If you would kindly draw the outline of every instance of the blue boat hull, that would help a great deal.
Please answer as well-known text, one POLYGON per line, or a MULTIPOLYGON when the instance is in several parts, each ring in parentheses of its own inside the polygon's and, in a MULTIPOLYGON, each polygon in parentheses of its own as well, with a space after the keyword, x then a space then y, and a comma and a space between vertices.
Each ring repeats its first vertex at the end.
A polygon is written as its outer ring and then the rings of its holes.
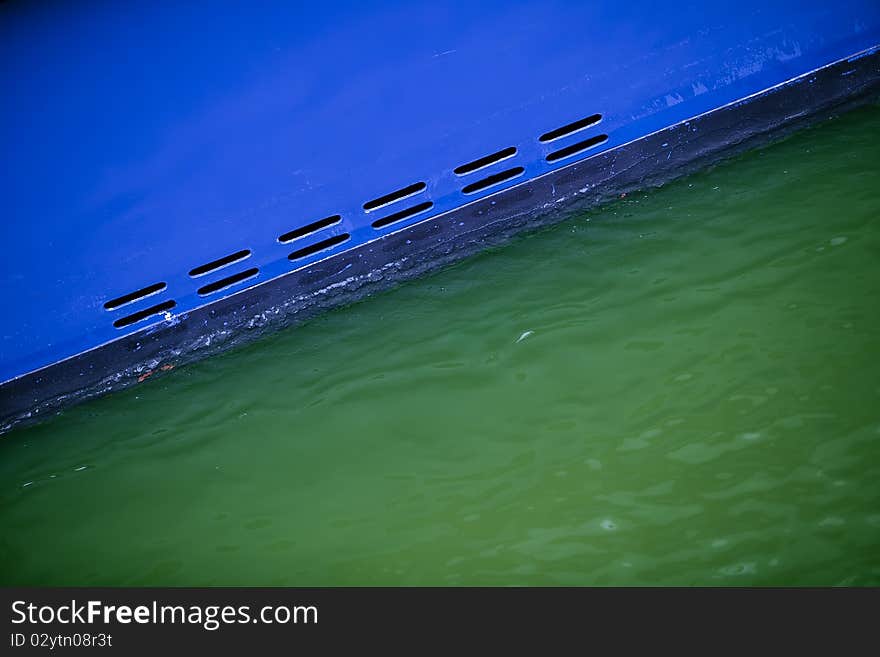
POLYGON ((422 273, 630 190, 664 182, 712 161, 872 98, 880 92, 880 7, 876 2, 736 4, 736 10, 697 3, 633 3, 624 8, 603 0, 584 7, 577 3, 433 3, 430 8, 388 2, 372 7, 209 6, 185 12, 168 4, 121 11, 102 4, 52 7, 10 3, 2 7, 4 84, 20 102, 3 107, 4 243, 9 247, 0 272, 6 311, 0 321, 0 430, 231 346, 422 273))

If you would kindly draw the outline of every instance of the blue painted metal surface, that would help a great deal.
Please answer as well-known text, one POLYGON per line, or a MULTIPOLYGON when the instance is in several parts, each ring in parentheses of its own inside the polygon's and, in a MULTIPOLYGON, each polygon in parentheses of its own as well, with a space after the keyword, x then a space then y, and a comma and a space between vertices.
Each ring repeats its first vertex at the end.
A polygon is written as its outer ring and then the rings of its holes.
POLYGON ((747 0, 728 4, 697 2, 438 2, 428 3, 141 3, 10 3, 0 6, 0 83, 6 101, 0 107, 0 178, 4 256, 0 261, 0 383, 133 332, 163 318, 158 314, 119 329, 114 320, 173 298, 175 316, 240 290, 569 163, 630 141, 880 44, 880 4, 874 0, 783 2, 747 0), (365 202, 421 181, 426 189, 386 209, 364 211, 365 202), (544 144, 539 135, 592 114, 603 116, 597 125, 544 144), (516 155, 463 177, 454 168, 507 147, 516 147, 516 155), (550 152, 600 134, 609 138, 593 149, 552 163, 545 159, 550 152), (480 178, 521 166, 523 175, 470 195, 461 190, 480 178), (430 201, 431 209, 380 230, 370 224, 395 210, 430 201), (196 278, 188 274, 193 268, 244 249, 252 251, 248 258, 196 278), (103 306, 110 300, 161 281, 167 285, 160 292, 110 311, 103 306), (340 222, 284 245, 278 236, 334 214, 340 222), (253 267, 259 274, 214 294, 198 295, 202 286, 253 267), (348 241, 293 262, 286 257, 293 251, 345 233, 348 241))

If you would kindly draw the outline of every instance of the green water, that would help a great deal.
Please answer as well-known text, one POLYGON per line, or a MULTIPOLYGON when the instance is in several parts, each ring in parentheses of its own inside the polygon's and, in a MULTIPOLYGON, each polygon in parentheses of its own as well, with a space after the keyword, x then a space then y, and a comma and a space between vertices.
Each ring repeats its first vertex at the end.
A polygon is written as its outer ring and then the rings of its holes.
POLYGON ((0 438, 0 582, 7 584, 205 585, 484 584, 879 585, 880 572, 880 109, 871 107, 661 189, 630 198, 256 344, 72 410, 43 424, 0 438))

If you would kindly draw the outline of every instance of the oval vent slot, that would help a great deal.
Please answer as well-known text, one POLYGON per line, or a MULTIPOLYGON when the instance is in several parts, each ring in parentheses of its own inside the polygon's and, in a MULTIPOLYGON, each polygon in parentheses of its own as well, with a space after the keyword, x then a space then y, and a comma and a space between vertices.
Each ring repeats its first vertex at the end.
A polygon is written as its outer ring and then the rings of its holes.
POLYGON ((458 167, 453 170, 456 175, 462 176, 477 171, 514 156, 517 152, 516 148, 512 146, 478 159, 458 167))
POLYGON ((282 243, 286 243, 311 234, 328 227, 338 224, 341 220, 341 215, 335 215, 322 219, 285 233, 278 237, 278 241, 282 243))
POLYGON ((376 220, 372 223, 372 227, 378 229, 424 212, 433 207, 433 202, 427 201, 376 220))
POLYGON ((372 211, 412 196, 425 190, 427 185, 423 182, 419 182, 404 188, 367 202, 363 206, 364 210, 368 212, 372 211))
POLYGON ((199 288, 197 292, 201 296, 206 296, 227 288, 254 277, 259 273, 259 269, 254 267, 211 283, 199 288))
POLYGON ((295 251, 288 255, 288 259, 292 261, 301 259, 345 242, 349 239, 350 235, 347 233, 334 236, 295 251))
POLYGON ((511 169, 494 174, 464 187, 461 191, 465 194, 472 194, 501 183, 518 177, 522 175, 524 171, 524 167, 516 167, 511 169))
POLYGON ((158 293, 166 289, 167 285, 163 282, 159 282, 141 289, 106 302, 103 307, 107 310, 114 310, 120 307, 158 293))
POLYGON ((193 269, 189 273, 189 277, 198 277, 230 265, 241 261, 249 257, 252 252, 248 248, 199 266, 193 269))
POLYGON ((549 142, 572 134, 598 124, 602 119, 602 114, 594 114, 546 133, 539 137, 539 142, 549 142))
POLYGON ((608 135, 602 134, 580 142, 571 145, 553 152, 546 156, 546 162, 554 162, 564 158, 572 156, 595 147, 603 143, 608 140, 608 135))
POLYGON ((177 302, 169 300, 116 320, 113 324, 115 328, 123 328, 130 325, 152 316, 161 314, 175 307, 177 302))

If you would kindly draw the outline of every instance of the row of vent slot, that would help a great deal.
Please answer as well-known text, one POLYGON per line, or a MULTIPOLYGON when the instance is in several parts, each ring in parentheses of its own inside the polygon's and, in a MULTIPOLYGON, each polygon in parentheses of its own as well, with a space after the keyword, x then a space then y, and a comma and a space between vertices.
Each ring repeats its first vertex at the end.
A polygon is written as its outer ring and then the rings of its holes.
MULTIPOLYGON (((426 182, 418 182, 362 204, 364 211, 370 213, 424 192, 427 188, 426 182)), ((511 146, 457 167, 452 171, 458 176, 466 176, 516 156, 518 148, 511 146)), ((462 194, 473 194, 519 177, 525 172, 524 166, 517 166, 490 175, 461 187, 462 194)), ((597 125, 602 119, 602 114, 594 114, 543 134, 539 138, 540 143, 550 143, 597 125)), ((545 156, 546 162, 553 163, 596 147, 608 140, 608 134, 600 134, 553 151, 545 156)), ((193 268, 188 275, 193 278, 202 277, 245 260, 252 255, 251 249, 245 249, 193 268)), ((280 235, 277 240, 284 245, 341 223, 341 215, 333 215, 280 235)), ((199 287, 197 294, 207 296, 254 278, 259 274, 259 268, 253 267, 199 287)), ((106 310, 113 311, 165 291, 168 284, 160 282, 111 300, 103 304, 106 310)), ((374 220, 371 225, 376 230, 429 211, 435 205, 430 201, 424 201, 374 220)), ((113 321, 115 328, 124 328, 152 316, 166 313, 177 306, 175 300, 167 300, 113 321)), ((287 255, 290 261, 294 262, 349 241, 350 234, 342 233, 296 250, 287 255)))
MULTIPOLYGON (((466 176, 489 167, 516 156, 517 150, 516 146, 510 146, 457 167, 452 171, 459 177, 466 176)), ((364 211, 370 213, 419 194, 427 189, 426 182, 418 182, 362 204, 364 211)), ((462 187, 461 192, 466 195, 474 194, 515 179, 523 175, 525 171, 524 167, 516 166, 490 175, 462 187)), ((600 134, 552 151, 545 156, 546 163, 554 163, 594 148, 608 141, 608 134, 600 134)), ((540 143, 550 143, 595 126, 601 122, 602 114, 594 114, 543 134, 539 138, 540 143)), ((424 201, 374 220, 371 225, 376 230, 426 212, 433 207, 432 201, 424 201)))
MULTIPOLYGON (((208 296, 256 277, 259 273, 259 268, 253 267, 204 285, 197 290, 199 296, 208 296)), ((188 275, 193 278, 202 277, 245 260, 252 255, 252 250, 245 249, 191 269, 188 275)), ((162 292, 167 288, 167 283, 160 282, 109 301, 104 304, 105 310, 112 311, 162 292)), ((176 301, 169 300, 120 318, 113 323, 116 328, 123 328, 152 316, 163 314, 176 306, 176 301)), ((290 261, 297 261, 350 240, 350 235, 346 233, 325 239, 314 244, 295 250, 287 256, 290 261)), ((342 218, 337 215, 313 223, 280 236, 279 241, 283 243, 308 235, 338 223, 342 218)))

